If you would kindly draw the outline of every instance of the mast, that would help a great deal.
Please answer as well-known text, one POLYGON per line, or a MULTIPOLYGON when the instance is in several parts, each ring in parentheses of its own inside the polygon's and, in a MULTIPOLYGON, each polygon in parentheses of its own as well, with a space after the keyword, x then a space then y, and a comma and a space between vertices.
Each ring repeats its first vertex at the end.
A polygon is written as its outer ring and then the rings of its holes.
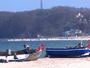
POLYGON ((43 0, 40 0, 40 9, 43 9, 43 0))

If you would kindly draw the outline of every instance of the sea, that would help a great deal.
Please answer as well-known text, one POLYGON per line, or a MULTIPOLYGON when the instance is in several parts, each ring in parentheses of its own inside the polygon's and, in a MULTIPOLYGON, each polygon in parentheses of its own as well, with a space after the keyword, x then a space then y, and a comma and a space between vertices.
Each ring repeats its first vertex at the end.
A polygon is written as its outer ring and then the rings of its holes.
POLYGON ((36 48, 41 44, 44 44, 45 48, 51 48, 49 47, 56 48, 64 48, 68 46, 73 47, 77 45, 78 45, 79 42, 82 42, 83 46, 85 46, 89 43, 88 42, 87 40, 39 40, 27 41, 23 40, 25 41, 20 40, 22 41, 14 41, 2 40, 4 41, 0 40, 0 51, 6 51, 7 49, 16 50, 20 50, 24 48, 24 44, 28 44, 31 48, 35 49, 36 48))
MULTIPOLYGON (((24 44, 26 44, 30 46, 31 48, 35 49, 39 46, 41 45, 39 44, 43 44, 45 47, 46 48, 64 48, 68 46, 71 47, 77 46, 78 44, 78 43, 82 42, 83 46, 87 46, 88 42, 88 40, 63 40, 59 39, 61 40, 35 40, 31 41, 33 40, 26 41, 28 40, 24 41, 26 40, 21 41, 23 40, 14 41, 2 40, 0 40, 0 51, 7 51, 5 50, 10 49, 14 51, 20 50, 24 49, 24 44)), ((41 57, 44 57, 46 53, 45 51, 44 51, 41 57)))

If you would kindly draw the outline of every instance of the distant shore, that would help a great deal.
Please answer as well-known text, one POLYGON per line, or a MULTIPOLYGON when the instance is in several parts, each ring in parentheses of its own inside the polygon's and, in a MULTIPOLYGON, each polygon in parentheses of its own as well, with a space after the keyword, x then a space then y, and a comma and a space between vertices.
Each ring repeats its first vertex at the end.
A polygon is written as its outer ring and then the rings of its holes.
POLYGON ((18 38, 12 39, 14 38, 10 39, 2 39, 0 40, 13 41, 49 41, 62 40, 90 40, 90 36, 81 36, 75 37, 77 36, 72 36, 70 37, 54 37, 42 38, 18 38))
POLYGON ((0 63, 0 67, 3 68, 86 68, 90 67, 90 57, 87 57, 83 58, 42 58, 35 61, 19 62, 14 62, 4 63, 0 63))

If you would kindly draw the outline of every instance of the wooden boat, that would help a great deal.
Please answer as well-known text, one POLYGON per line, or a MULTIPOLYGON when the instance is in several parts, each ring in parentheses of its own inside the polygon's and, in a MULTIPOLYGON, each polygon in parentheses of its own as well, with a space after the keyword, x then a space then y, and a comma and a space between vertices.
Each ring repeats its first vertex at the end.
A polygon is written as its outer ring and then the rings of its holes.
POLYGON ((0 62, 5 62, 18 61, 27 61, 36 60, 41 56, 43 51, 44 51, 44 49, 43 45, 40 45, 39 47, 31 51, 30 49, 27 54, 27 51, 24 51, 27 49, 16 51, 17 52, 13 51, 12 51, 10 55, 6 52, 1 52, 0 57, 0 62), (4 54, 3 55, 3 53, 4 53, 4 54))
POLYGON ((46 48, 46 52, 47 56, 52 57, 77 57, 84 56, 86 54, 90 55, 90 48, 88 48, 90 45, 90 44, 86 47, 80 47, 66 48, 46 48))
MULTIPOLYGON (((15 51, 8 49, 5 51, 0 51, 0 56, 10 56, 15 54, 16 52, 17 55, 24 54, 28 54, 35 53, 37 48, 36 49, 32 49, 28 46, 30 45, 25 44, 24 47, 24 49, 15 51)), ((43 46, 43 45, 42 43, 39 47, 43 46)))
POLYGON ((1 56, 7 56, 14 55, 15 52, 17 55, 20 54, 26 54, 35 52, 35 49, 29 50, 28 53, 26 49, 22 49, 24 50, 13 51, 9 50, 2 52, 1 50, 0 55, 1 56))

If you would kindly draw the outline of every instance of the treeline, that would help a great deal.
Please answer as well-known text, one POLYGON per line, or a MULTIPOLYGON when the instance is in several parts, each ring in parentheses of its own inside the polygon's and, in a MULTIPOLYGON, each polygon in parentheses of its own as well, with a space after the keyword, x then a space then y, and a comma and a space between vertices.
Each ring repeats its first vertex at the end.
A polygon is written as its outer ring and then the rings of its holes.
POLYGON ((16 12, 0 12, 0 38, 18 38, 31 37, 29 38, 33 37, 37 37, 37 35, 52 37, 53 36, 62 36, 63 34, 63 32, 68 31, 71 29, 77 29, 81 30, 85 33, 90 33, 90 9, 84 8, 80 8, 68 7, 64 7, 58 6, 60 7, 56 7, 49 9, 39 9, 30 11, 16 12), (83 16, 79 17, 81 13, 81 15, 83 16))

